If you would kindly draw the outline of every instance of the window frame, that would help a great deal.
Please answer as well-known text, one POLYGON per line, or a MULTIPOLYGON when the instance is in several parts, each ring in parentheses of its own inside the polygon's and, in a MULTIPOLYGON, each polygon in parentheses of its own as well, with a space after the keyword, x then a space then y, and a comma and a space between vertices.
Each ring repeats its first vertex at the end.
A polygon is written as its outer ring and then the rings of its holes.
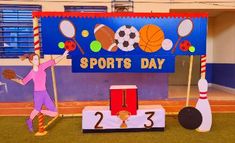
MULTIPOLYGON (((42 11, 42 6, 37 4, 33 5, 9 4, 0 4, 0 58, 17 58, 21 55, 28 53, 33 53, 34 51, 34 46, 33 27, 33 23, 32 12, 35 11, 42 11)), ((42 45, 41 34, 41 28, 39 28, 40 46, 42 45)), ((43 56, 43 51, 41 51, 41 55, 43 56)), ((39 26, 41 25, 40 22, 40 18, 39 21, 39 26)))
POLYGON ((106 12, 108 11, 108 7, 106 6, 93 6, 95 5, 91 6, 85 6, 73 5, 69 6, 71 5, 65 5, 64 7, 64 11, 66 12, 70 12, 74 11, 79 12, 106 12), (99 11, 100 10, 102 11, 99 11))

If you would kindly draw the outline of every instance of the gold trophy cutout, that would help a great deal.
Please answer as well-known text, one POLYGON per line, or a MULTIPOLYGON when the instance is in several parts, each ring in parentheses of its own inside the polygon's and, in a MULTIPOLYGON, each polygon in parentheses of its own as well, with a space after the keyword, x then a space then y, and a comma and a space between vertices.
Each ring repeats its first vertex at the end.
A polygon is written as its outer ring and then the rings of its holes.
POLYGON ((131 113, 125 110, 122 110, 118 112, 118 116, 122 121, 122 125, 121 123, 120 128, 127 128, 126 120, 130 117, 131 114, 129 114, 131 113))
MULTIPOLYGON (((122 110, 118 112, 118 116, 122 121, 122 125, 121 123, 120 128, 127 128, 127 125, 125 121, 128 119, 131 113, 125 110, 122 110)), ((127 107, 126 98, 126 90, 122 90, 122 107, 125 108, 127 107)))

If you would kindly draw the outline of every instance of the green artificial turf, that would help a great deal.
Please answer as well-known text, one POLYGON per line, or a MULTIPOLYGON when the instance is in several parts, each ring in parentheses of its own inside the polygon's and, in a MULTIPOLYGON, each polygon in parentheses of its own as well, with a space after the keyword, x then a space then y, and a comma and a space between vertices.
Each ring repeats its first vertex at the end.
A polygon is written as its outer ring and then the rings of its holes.
POLYGON ((0 135, 0 143, 38 143, 36 142, 45 143, 108 143, 235 143, 235 114, 213 114, 213 126, 211 131, 207 133, 200 133, 194 130, 188 130, 181 127, 178 122, 177 117, 171 116, 166 117, 166 127, 164 132, 129 132, 107 133, 89 133, 83 134, 81 131, 81 117, 66 117, 58 119, 48 130, 48 135, 41 137, 35 137, 34 134, 28 132, 26 127, 25 122, 26 117, 0 117, 0 126, 1 130, 0 135))

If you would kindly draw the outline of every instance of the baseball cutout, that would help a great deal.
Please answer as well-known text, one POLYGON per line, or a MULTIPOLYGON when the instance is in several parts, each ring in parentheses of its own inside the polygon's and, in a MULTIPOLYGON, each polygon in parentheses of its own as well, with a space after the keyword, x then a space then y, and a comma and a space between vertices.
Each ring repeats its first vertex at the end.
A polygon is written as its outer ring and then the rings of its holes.
POLYGON ((173 42, 169 39, 164 39, 162 43, 162 48, 166 51, 172 50, 171 49, 173 46, 173 42))

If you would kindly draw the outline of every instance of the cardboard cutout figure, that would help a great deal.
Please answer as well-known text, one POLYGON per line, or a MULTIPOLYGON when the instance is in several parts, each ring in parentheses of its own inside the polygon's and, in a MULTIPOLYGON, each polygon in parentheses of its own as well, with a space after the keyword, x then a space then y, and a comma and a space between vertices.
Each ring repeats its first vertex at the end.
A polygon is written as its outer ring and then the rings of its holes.
POLYGON ((63 55, 60 56, 56 58, 40 64, 39 60, 39 56, 35 53, 28 55, 27 54, 22 56, 21 59, 22 60, 28 59, 30 63, 31 63, 33 67, 31 71, 23 78, 19 78, 15 72, 11 70, 5 70, 2 75, 6 78, 11 80, 22 85, 26 85, 30 80, 33 80, 34 84, 34 108, 30 115, 29 119, 26 120, 26 123, 30 132, 33 132, 33 120, 36 115, 40 112, 45 115, 52 117, 53 117, 57 116, 58 112, 46 89, 46 74, 45 70, 50 67, 57 64, 59 62, 65 57, 66 57, 69 51, 66 50, 63 55), (41 110, 43 104, 44 105, 46 106, 47 110, 41 110))
POLYGON ((210 131, 212 124, 212 116, 211 107, 207 97, 208 85, 208 83, 206 79, 201 78, 198 83, 198 86, 200 94, 199 98, 196 105, 196 108, 201 112, 202 116, 202 121, 201 125, 197 128, 197 131, 202 132, 206 132, 210 131))

